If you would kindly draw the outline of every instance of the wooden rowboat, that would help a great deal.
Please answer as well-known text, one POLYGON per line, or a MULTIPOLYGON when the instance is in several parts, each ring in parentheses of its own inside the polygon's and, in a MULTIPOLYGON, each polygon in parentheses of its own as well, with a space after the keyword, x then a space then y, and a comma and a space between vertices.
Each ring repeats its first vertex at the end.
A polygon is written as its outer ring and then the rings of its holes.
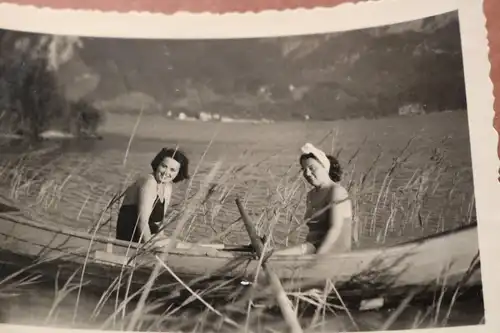
MULTIPOLYGON (((171 286, 181 280, 188 284, 193 281, 206 281, 216 278, 224 280, 239 279, 254 279, 259 262, 251 252, 237 251, 228 246, 216 246, 206 245, 194 251, 190 249, 174 249, 164 261, 160 255, 147 252, 134 244, 38 221, 14 207, 0 212, 0 263, 20 267, 30 267, 30 270, 53 276, 68 277, 76 271, 77 280, 103 290, 120 280, 131 289, 142 287, 148 278, 153 265, 160 264, 167 268, 156 280, 157 291, 171 286)), ((350 253, 321 256, 272 256, 266 264, 275 272, 289 291, 315 287, 323 288, 326 280, 333 281, 339 295, 360 294, 369 297, 391 294, 415 286, 424 287, 428 290, 442 290, 442 286, 463 288, 481 285, 477 225, 473 224, 418 240, 380 249, 354 251, 350 253)))

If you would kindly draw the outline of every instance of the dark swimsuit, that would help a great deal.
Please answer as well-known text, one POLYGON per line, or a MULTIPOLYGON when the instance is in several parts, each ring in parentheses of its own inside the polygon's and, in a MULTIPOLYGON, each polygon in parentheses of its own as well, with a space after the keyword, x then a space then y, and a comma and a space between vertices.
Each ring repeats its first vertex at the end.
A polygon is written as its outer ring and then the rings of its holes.
MULTIPOLYGON (((330 221, 330 214, 331 208, 326 209, 306 223, 308 231, 306 238, 306 242, 312 244, 316 252, 323 243, 331 226, 330 221)), ((350 251, 352 246, 351 241, 352 227, 350 223, 345 223, 344 221, 342 228, 341 234, 336 242, 331 248, 330 252, 339 253, 350 251)), ((326 207, 329 203, 327 200, 322 200, 318 207, 313 207, 318 210, 326 207)))
MULTIPOLYGON (((123 205, 120 209, 117 222, 116 235, 116 239, 127 241, 139 242, 140 232, 137 226, 138 221, 138 209, 137 205, 123 205)), ((157 234, 160 230, 161 222, 163 221, 164 213, 164 202, 160 202, 159 197, 157 197, 152 211, 150 215, 148 224, 152 235, 157 234)))

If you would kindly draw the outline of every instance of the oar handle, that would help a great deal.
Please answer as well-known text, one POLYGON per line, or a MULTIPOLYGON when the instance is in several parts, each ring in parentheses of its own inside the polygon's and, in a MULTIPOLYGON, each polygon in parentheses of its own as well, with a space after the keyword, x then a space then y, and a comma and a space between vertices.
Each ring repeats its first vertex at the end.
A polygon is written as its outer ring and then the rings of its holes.
POLYGON ((236 200, 236 204, 237 206, 243 221, 251 242, 251 244, 255 251, 259 257, 261 256, 264 248, 264 246, 260 238, 257 233, 255 228, 250 219, 250 218, 243 207, 243 206, 241 202, 238 197, 236 200))

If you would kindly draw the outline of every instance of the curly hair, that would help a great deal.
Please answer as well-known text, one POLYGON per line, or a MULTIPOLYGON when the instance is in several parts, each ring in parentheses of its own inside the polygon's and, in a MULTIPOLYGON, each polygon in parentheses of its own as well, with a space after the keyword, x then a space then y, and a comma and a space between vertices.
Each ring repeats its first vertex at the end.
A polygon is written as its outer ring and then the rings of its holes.
MULTIPOLYGON (((343 172, 342 168, 338 160, 334 157, 330 155, 326 155, 330 163, 329 173, 329 177, 335 182, 340 182, 342 178, 343 172)), ((314 158, 312 159, 318 160, 314 154, 302 154, 299 159, 299 163, 302 163, 302 161, 309 158, 314 158)))
POLYGON ((154 158, 151 162, 151 167, 154 173, 160 164, 165 158, 169 157, 177 161, 180 165, 179 171, 177 175, 173 180, 173 183, 177 183, 186 180, 190 178, 189 171, 189 160, 185 153, 180 150, 176 149, 168 148, 163 148, 154 158))

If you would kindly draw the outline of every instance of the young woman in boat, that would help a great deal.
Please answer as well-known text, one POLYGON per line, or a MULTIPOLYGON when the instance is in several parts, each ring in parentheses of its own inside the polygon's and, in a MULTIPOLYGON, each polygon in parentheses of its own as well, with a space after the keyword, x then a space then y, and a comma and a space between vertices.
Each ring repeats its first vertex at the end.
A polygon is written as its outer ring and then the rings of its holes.
POLYGON ((166 242, 168 238, 163 234, 159 234, 171 197, 174 183, 175 184, 190 178, 188 171, 189 160, 185 154, 180 150, 163 148, 154 158, 151 163, 152 172, 139 178, 131 185, 126 189, 117 222, 116 239, 135 242, 150 242, 151 238, 155 235, 155 245, 159 245, 166 242))
POLYGON ((305 180, 313 187, 307 194, 305 220, 308 230, 306 241, 302 244, 274 251, 273 255, 299 255, 349 252, 352 247, 352 209, 347 190, 339 184, 342 174, 342 169, 337 159, 328 155, 308 142, 301 149, 302 153, 299 160, 305 180))

